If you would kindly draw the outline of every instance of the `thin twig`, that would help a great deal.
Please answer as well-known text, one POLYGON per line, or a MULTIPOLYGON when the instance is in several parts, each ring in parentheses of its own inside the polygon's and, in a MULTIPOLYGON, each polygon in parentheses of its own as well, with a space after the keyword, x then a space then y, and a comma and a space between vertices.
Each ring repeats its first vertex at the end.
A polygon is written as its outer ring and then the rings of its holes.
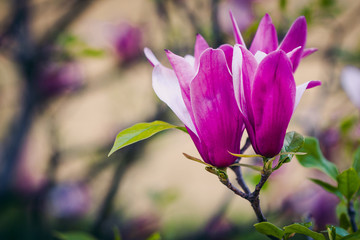
POLYGON ((221 181, 223 184, 237 195, 245 199, 248 199, 249 194, 247 194, 243 192, 234 186, 229 180, 229 179, 224 180, 226 181, 221 181))
MULTIPOLYGON (((234 167, 230 167, 234 172, 236 176, 236 179, 238 183, 246 194, 250 194, 251 192, 243 178, 242 172, 240 166, 232 166, 234 167)), ((243 147, 241 148, 240 153, 241 154, 243 153, 250 147, 251 143, 250 139, 248 137, 243 147)), ((239 162, 241 158, 238 158, 236 161, 237 164, 239 162)))
MULTIPOLYGON (((256 186, 254 191, 250 193, 245 193, 238 189, 230 182, 228 178, 226 179, 220 179, 221 182, 237 195, 249 201, 256 215, 258 222, 266 222, 267 220, 265 216, 263 214, 260 205, 260 200, 259 195, 262 188, 271 174, 271 171, 267 171, 263 170, 261 174, 261 178, 259 182, 256 186)), ((242 184, 246 185, 241 176, 239 184, 243 187, 242 184)), ((268 235, 269 238, 273 240, 279 240, 275 237, 271 236, 268 235)), ((245 187, 246 191, 249 189, 245 187)), ((238 172, 237 175, 240 173, 242 172, 238 172)))
POLYGON ((242 175, 241 167, 239 166, 232 166, 234 167, 229 167, 233 170, 236 175, 236 179, 238 183, 246 194, 250 194, 251 192, 249 188, 245 182, 242 175))

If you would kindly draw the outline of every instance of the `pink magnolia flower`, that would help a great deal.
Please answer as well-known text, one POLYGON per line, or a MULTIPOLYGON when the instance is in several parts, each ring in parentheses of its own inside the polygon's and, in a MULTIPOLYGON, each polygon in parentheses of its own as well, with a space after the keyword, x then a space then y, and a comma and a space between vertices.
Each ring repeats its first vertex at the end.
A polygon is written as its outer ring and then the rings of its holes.
POLYGON ((233 87, 231 69, 233 48, 229 45, 223 45, 216 49, 210 48, 204 39, 199 35, 197 35, 194 56, 187 55, 183 58, 165 49, 168 58, 174 70, 166 68, 160 63, 149 49, 145 48, 145 53, 148 59, 154 67, 152 78, 154 91, 160 99, 166 103, 185 125, 201 156, 205 162, 218 167, 225 167, 231 165, 237 158, 229 154, 229 151, 238 153, 240 149, 240 142, 244 126, 241 119, 239 110, 236 104, 233 87))
POLYGON ((266 157, 272 157, 279 153, 283 145, 285 134, 292 115, 302 96, 306 89, 312 88, 321 84, 319 81, 309 81, 297 87, 295 83, 293 73, 298 65, 301 57, 309 54, 315 50, 312 49, 303 51, 306 39, 306 22, 304 17, 301 17, 296 20, 285 37, 282 43, 278 47, 276 32, 271 20, 270 16, 266 14, 260 23, 259 27, 249 50, 246 47, 234 20, 235 37, 238 44, 234 48, 232 67, 235 96, 249 136, 253 147, 256 153, 266 157))

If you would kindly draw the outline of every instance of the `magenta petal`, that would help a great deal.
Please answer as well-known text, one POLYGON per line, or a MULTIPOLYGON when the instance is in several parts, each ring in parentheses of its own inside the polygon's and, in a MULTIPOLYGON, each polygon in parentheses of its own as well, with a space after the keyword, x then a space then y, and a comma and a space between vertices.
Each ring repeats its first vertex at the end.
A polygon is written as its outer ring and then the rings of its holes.
POLYGON ((241 112, 244 116, 246 118, 251 122, 254 122, 253 117, 251 101, 251 90, 253 86, 253 83, 256 69, 258 65, 256 60, 252 53, 244 47, 240 45, 235 45, 234 50, 232 70, 233 68, 233 80, 235 96, 236 99, 241 112))
POLYGON ((192 114, 191 110, 192 111, 190 99, 190 83, 193 78, 195 75, 195 70, 190 64, 187 60, 175 54, 168 50, 165 50, 168 58, 173 68, 181 87, 182 93, 183 98, 186 106, 191 115, 192 114))
POLYGON ((292 70, 292 64, 286 55, 281 49, 268 55, 259 65, 256 72, 252 94, 252 102, 255 124, 254 126, 256 135, 253 144, 257 153, 267 157, 272 157, 279 153, 282 147, 287 128, 293 112, 295 102, 296 88, 292 70))
POLYGON ((303 51, 302 47, 300 46, 296 48, 291 51, 292 52, 287 53, 288 58, 289 58, 292 63, 293 68, 293 72, 295 72, 296 69, 299 64, 303 51))
POLYGON ((232 66, 233 72, 233 81, 235 97, 244 123, 246 127, 249 137, 252 142, 255 138, 255 135, 253 125, 253 116, 251 102, 251 91, 253 83, 255 73, 257 66, 257 62, 255 58, 250 51, 249 51, 244 47, 240 45, 235 45, 233 55, 233 62, 232 66))
POLYGON ((314 87, 322 85, 320 81, 309 81, 305 83, 296 87, 296 95, 294 107, 294 112, 300 101, 302 96, 304 93, 306 89, 310 89, 314 87))
POLYGON ((195 71, 196 71, 199 65, 200 56, 209 46, 205 39, 199 34, 197 34, 196 39, 194 50, 195 63, 194 65, 195 71))
POLYGON ((316 48, 308 48, 306 49, 305 49, 302 55, 302 58, 304 58, 308 56, 317 51, 319 50, 316 48))
POLYGON ((304 16, 300 16, 302 17, 297 18, 292 25, 281 43, 279 48, 285 51, 285 52, 289 52, 296 48, 301 45, 302 49, 304 49, 306 41, 307 31, 307 27, 306 20, 304 16))
POLYGON ((236 43, 242 45, 246 47, 246 46, 240 31, 235 19, 231 11, 229 12, 233 27, 233 32, 235 40, 236 43))
POLYGON ((206 147, 204 150, 204 147, 199 138, 190 128, 186 127, 187 130, 190 136, 202 159, 209 159, 207 151, 206 147))
POLYGON ((272 22, 271 17, 267 14, 265 14, 260 23, 252 43, 250 49, 249 49, 254 55, 257 51, 261 51, 265 53, 269 53, 277 49, 278 45, 278 42, 276 30, 272 22))
POLYGON ((224 167, 228 166, 234 162, 236 158, 228 153, 230 152, 239 152, 240 148, 240 141, 243 129, 243 125, 241 120, 239 111, 235 101, 232 81, 232 77, 228 69, 224 52, 219 49, 207 49, 201 56, 199 69, 198 73, 192 81, 190 88, 191 99, 196 129, 201 142, 203 151, 207 151, 207 157, 203 161, 218 167, 224 167))
POLYGON ((231 45, 227 44, 224 44, 220 46, 219 49, 223 50, 224 53, 226 58, 227 64, 228 67, 230 72, 232 71, 231 66, 232 68, 233 51, 233 47, 231 45))

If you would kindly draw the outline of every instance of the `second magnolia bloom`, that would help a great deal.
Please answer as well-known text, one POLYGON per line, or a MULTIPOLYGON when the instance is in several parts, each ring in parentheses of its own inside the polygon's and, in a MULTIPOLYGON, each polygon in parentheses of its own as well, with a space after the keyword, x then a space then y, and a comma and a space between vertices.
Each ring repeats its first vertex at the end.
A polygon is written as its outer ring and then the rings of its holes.
POLYGON ((312 81, 296 87, 293 75, 293 65, 290 59, 283 50, 280 49, 272 52, 263 58, 257 58, 243 46, 237 45, 234 48, 233 61, 232 65, 234 86, 236 99, 250 139, 253 147, 256 153, 266 157, 273 157, 281 151, 283 144, 287 128, 293 113, 303 94, 306 89, 311 88, 321 84, 317 81, 312 81))

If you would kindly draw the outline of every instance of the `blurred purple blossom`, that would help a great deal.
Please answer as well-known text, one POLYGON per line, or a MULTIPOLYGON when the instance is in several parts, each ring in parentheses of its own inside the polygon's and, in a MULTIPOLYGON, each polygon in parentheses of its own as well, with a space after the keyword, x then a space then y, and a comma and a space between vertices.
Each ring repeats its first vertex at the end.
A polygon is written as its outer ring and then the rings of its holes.
POLYGON ((117 26, 112 29, 112 39, 114 49, 117 56, 120 60, 124 62, 131 61, 138 57, 142 53, 143 45, 143 34, 141 28, 125 22, 117 26))
POLYGON ((57 218, 65 218, 80 217, 87 213, 90 207, 91 203, 90 193, 88 188, 86 184, 80 183, 61 183, 50 190, 48 197, 47 206, 49 213, 53 216, 57 218))
POLYGON ((343 68, 341 75, 341 84, 344 90, 350 99, 356 107, 360 109, 360 69, 353 66, 347 66, 343 68))
POLYGON ((82 86, 84 78, 83 73, 80 67, 77 63, 73 62, 67 62, 65 63, 53 63, 44 67, 41 72, 39 79, 39 91, 43 98, 47 98, 57 96, 67 92, 75 91, 82 86))
POLYGON ((326 229, 326 225, 331 224, 335 225, 336 223, 337 225, 336 211, 336 207, 338 203, 338 199, 335 195, 324 190, 320 190, 315 196, 315 198, 311 207, 310 210, 311 215, 314 220, 316 228, 319 230, 324 230, 326 229))
POLYGON ((326 225, 330 224, 337 225, 336 207, 339 201, 338 197, 335 195, 326 191, 318 186, 314 186, 314 188, 300 191, 291 196, 284 200, 283 204, 283 212, 285 212, 289 215, 296 219, 303 218, 310 218, 314 223, 314 230, 320 231, 326 229, 326 225))
POLYGON ((340 133, 338 129, 334 128, 328 128, 322 131, 321 131, 318 137, 322 151, 327 159, 331 160, 333 149, 339 144, 340 140, 340 133))

